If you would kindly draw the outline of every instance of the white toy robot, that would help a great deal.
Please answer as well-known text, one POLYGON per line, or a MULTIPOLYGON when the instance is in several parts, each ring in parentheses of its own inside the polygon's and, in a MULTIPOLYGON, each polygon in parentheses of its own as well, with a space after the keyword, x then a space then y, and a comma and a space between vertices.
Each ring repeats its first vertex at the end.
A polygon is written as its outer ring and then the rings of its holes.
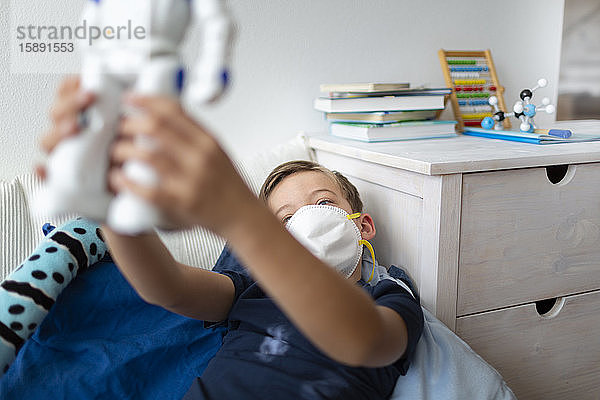
MULTIPOLYGON (((121 105, 122 94, 129 90, 139 94, 180 97, 183 79, 183 69, 178 56, 178 48, 187 30, 193 14, 203 27, 203 44, 200 58, 192 70, 185 94, 191 103, 208 103, 219 97, 227 84, 228 65, 232 36, 232 26, 224 5, 218 0, 89 0, 83 17, 89 26, 128 26, 145 12, 145 40, 115 39, 116 30, 108 28, 112 38, 101 38, 85 48, 81 81, 82 89, 94 93, 96 100, 83 115, 83 125, 79 134, 60 143, 48 158, 46 187, 42 200, 44 209, 52 215, 74 213, 99 221, 106 221, 111 228, 125 234, 138 234, 149 230, 161 223, 161 216, 155 208, 130 192, 122 192, 113 197, 107 189, 107 179, 110 146, 116 135, 119 119, 123 112, 121 105)), ((131 161, 123 166, 125 174, 134 181, 146 185, 159 185, 156 174, 147 164, 131 161)))

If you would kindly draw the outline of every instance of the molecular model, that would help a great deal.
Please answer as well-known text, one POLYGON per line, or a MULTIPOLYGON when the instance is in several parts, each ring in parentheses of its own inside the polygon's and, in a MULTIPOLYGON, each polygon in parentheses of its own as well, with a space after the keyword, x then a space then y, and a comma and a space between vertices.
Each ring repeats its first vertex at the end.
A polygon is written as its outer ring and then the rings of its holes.
POLYGON ((513 107, 513 112, 508 113, 499 109, 498 104, 498 100, 496 96, 490 96, 488 102, 494 109, 494 115, 491 117, 487 117, 482 120, 481 125, 484 129, 489 129, 502 130, 502 122, 505 118, 514 117, 520 120, 520 132, 533 132, 536 127, 534 121, 534 117, 538 111, 544 111, 549 114, 555 113, 555 106, 550 104, 550 99, 545 96, 542 100, 542 104, 537 106, 532 103, 533 94, 538 89, 547 86, 547 79, 541 78, 537 81, 537 85, 530 89, 523 89, 520 93, 520 100, 516 102, 513 107))

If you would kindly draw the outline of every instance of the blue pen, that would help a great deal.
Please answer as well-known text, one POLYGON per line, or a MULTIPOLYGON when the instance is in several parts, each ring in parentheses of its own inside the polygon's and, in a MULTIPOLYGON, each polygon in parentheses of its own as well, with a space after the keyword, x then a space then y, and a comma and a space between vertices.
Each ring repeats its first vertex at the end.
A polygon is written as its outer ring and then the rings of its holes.
POLYGON ((572 136, 572 132, 570 130, 560 129, 536 129, 535 128, 534 133, 541 134, 546 134, 548 135, 566 139, 572 136))

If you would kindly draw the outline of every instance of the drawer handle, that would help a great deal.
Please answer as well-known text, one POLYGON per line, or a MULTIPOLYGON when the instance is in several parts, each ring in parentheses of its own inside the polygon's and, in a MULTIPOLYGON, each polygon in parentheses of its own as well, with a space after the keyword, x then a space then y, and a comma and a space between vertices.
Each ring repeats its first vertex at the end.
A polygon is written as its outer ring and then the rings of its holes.
POLYGON ((553 184, 557 184, 561 182, 565 177, 569 169, 569 165, 556 165, 544 167, 546 168, 546 174, 549 181, 553 184))
POLYGON ((558 298, 553 298, 541 300, 535 302, 537 312, 541 317, 549 319, 556 317, 562 309, 565 303, 564 297, 556 297, 558 298))

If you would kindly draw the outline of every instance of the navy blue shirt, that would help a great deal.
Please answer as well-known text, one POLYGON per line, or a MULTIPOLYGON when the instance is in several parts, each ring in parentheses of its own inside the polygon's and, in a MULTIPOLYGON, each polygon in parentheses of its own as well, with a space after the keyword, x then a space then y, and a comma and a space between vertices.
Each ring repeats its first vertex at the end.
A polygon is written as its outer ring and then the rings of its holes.
POLYGON ((346 399, 389 399, 399 376, 405 374, 423 328, 423 315, 419 303, 404 289, 394 281, 384 280, 372 287, 362 281, 357 283, 372 296, 377 304, 388 307, 398 312, 406 323, 408 334, 407 350, 401 359, 386 367, 376 368, 349 367, 330 359, 305 338, 254 281, 226 247, 213 269, 231 278, 235 287, 235 298, 226 323, 228 328, 222 346, 199 379, 199 385, 205 399, 346 399))

